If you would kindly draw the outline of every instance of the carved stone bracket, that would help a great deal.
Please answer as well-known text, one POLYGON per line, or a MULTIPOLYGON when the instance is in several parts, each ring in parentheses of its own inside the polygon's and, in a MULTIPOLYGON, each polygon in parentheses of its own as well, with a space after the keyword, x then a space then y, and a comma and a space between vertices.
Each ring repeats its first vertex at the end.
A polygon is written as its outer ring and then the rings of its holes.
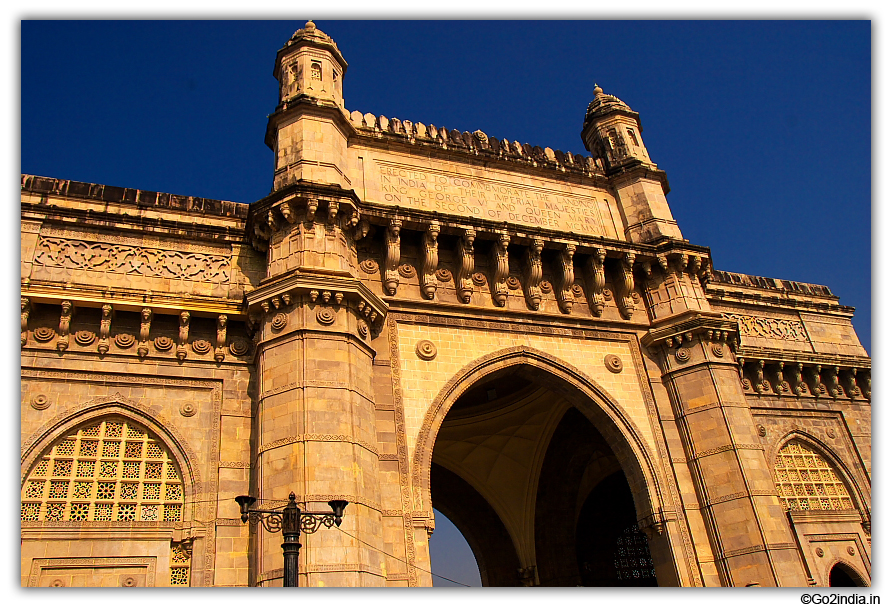
POLYGON ((29 299, 25 297, 21 297, 21 345, 25 346, 27 342, 28 332, 28 323, 31 310, 31 304, 29 299))
POLYGON ((604 261, 606 256, 606 250, 599 248, 588 258, 587 265, 587 276, 589 300, 590 309, 596 317, 601 317, 604 311, 605 301, 604 293, 605 281, 604 261))
POLYGON ((176 352, 176 356, 181 363, 186 358, 187 354, 186 344, 187 344, 189 332, 189 325, 191 316, 188 311, 182 311, 179 316, 179 320, 178 343, 176 352))
POLYGON ((631 253, 626 253, 621 259, 620 263, 621 275, 617 285, 618 295, 618 305, 621 315, 626 319, 630 319, 635 309, 635 302, 632 296, 634 286, 633 268, 635 261, 635 254, 631 253))
POLYGON ((69 333, 71 320, 74 312, 74 307, 71 301, 66 300, 61 302, 62 311, 61 312, 58 334, 58 338, 56 344, 56 348, 60 351, 65 351, 69 345, 69 333))
POLYGON ((531 245, 527 247, 524 271, 524 289, 525 297, 529 306, 534 310, 538 310, 542 299, 542 292, 539 286, 542 280, 542 266, 541 255, 544 245, 544 241, 540 239, 534 239, 531 245))
POLYGON ((457 245, 458 270, 456 276, 456 282, 457 296, 460 301, 466 304, 470 302, 474 286, 471 279, 471 275, 474 269, 474 250, 473 245, 476 234, 474 229, 469 228, 465 230, 457 245))
POLYGON ((428 226, 422 237, 422 250, 424 254, 422 269, 420 276, 420 285, 422 293, 425 298, 430 300, 434 298, 436 291, 438 281, 435 274, 439 260, 438 257, 438 245, 437 241, 440 230, 440 225, 438 221, 434 220, 428 226))
POLYGON ((574 301, 574 297, 572 288, 574 283, 574 275, 573 256, 576 250, 576 245, 568 243, 561 252, 559 259, 559 266, 558 271, 559 283, 556 289, 556 296, 560 310, 564 313, 570 313, 574 301))
POLYGON ((497 241, 493 246, 491 250, 491 262, 493 270, 493 279, 491 285, 493 299, 496 306, 501 307, 505 307, 508 294, 508 288, 506 281, 509 271, 508 247, 510 238, 507 232, 501 232, 497 241))
POLYGON ((400 233, 402 221, 398 219, 391 219, 386 232, 386 250, 384 280, 384 290, 387 295, 393 296, 396 292, 397 287, 399 283, 399 274, 398 267, 400 256, 400 233))
POLYGON ((141 310, 141 320, 139 338, 139 344, 137 350, 138 355, 141 359, 148 355, 148 341, 150 332, 150 328, 153 315, 151 308, 146 307, 141 310))
POLYGON ((109 304, 104 304, 101 309, 100 334, 100 338, 97 349, 101 356, 107 353, 109 349, 109 338, 113 312, 113 307, 109 304))
POLYGON ((227 326, 228 319, 227 315, 222 314, 218 316, 217 323, 217 331, 214 357, 217 362, 222 362, 225 358, 225 350, 227 326))

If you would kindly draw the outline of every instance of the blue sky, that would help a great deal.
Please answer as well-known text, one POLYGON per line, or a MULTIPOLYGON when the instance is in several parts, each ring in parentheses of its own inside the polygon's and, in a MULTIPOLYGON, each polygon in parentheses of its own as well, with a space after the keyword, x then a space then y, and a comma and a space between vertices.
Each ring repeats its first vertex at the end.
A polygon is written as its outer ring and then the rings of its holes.
MULTIPOLYGON (((579 133, 595 81, 641 114, 644 141, 653 160, 667 173, 671 189, 668 201, 686 239, 710 247, 717 269, 828 285, 844 305, 856 307, 854 324, 865 349, 871 348, 871 25, 869 21, 749 22, 677 21, 363 22, 316 20, 317 27, 334 38, 349 65, 343 84, 347 109, 466 130, 576 153, 585 153, 579 133)), ((21 29, 21 172, 250 203, 268 194, 272 183, 273 154, 263 143, 266 118, 277 102, 277 86, 272 74, 276 50, 304 21, 139 22, 77 22, 23 21, 21 29)))

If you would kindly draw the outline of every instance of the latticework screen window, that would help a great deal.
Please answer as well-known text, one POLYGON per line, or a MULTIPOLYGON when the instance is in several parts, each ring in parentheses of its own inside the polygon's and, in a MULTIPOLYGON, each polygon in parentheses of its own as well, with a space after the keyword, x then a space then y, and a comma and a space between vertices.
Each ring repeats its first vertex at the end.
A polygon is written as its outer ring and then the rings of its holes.
POLYGON ((175 544, 172 549, 171 553, 170 578, 170 586, 189 586, 189 572, 191 560, 191 552, 184 544, 175 544))
POLYGON ((122 419, 109 419, 87 425, 59 441, 37 462, 22 487, 21 521, 180 521, 183 513, 183 486, 179 472, 161 443, 131 421, 122 419))
POLYGON ((791 441, 780 450, 775 463, 775 481, 778 494, 787 510, 841 510, 853 508, 853 501, 840 477, 823 456, 806 444, 799 441, 791 441))
POLYGON ((623 530, 616 540, 614 556, 614 565, 617 579, 629 583, 635 583, 644 585, 655 580, 656 576, 648 544, 647 536, 639 530, 638 526, 634 525, 623 530))

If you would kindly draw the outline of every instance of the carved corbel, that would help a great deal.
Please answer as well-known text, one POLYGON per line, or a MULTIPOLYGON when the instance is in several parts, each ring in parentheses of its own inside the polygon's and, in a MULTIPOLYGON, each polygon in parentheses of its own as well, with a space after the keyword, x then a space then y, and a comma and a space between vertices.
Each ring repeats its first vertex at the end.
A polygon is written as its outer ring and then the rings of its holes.
POLYGON ((572 244, 566 244, 559 257, 559 284, 556 289, 556 294, 560 310, 564 313, 570 313, 573 305, 574 299, 572 288, 574 281, 574 277, 573 256, 577 247, 572 244))
POLYGON ((21 299, 21 345, 25 346, 27 342, 28 332, 28 323, 31 310, 31 306, 29 298, 23 297, 21 299))
POLYGON ((815 365, 817 366, 809 367, 806 371, 806 380, 810 390, 814 396, 821 396, 823 387, 821 377, 822 365, 815 365))
POLYGON ((292 200, 287 200, 280 203, 277 208, 280 213, 285 219, 289 224, 294 224, 297 222, 298 218, 293 206, 292 200))
POLYGON ((666 255, 659 255, 657 259, 659 265, 662 271, 665 275, 669 273, 669 263, 666 255))
POLYGON ((438 245, 437 241, 440 229, 440 225, 437 220, 433 220, 428 226, 427 230, 422 234, 422 250, 424 255, 420 280, 420 285, 423 296, 429 300, 433 299, 437 288, 438 281, 435 275, 438 263, 438 245))
POLYGON ((755 387, 757 392, 763 392, 764 373, 765 361, 761 359, 754 363, 755 373, 757 381, 755 387))
POLYGON ((109 338, 113 312, 113 307, 109 304, 104 304, 101 309, 102 316, 101 317, 99 335, 100 337, 97 349, 101 356, 105 354, 109 351, 109 338))
POLYGON ((256 218, 254 222, 254 230, 255 234, 260 240, 264 241, 268 241, 272 236, 272 231, 265 221, 260 218, 256 218))
POLYGON ((151 321, 154 314, 150 308, 146 307, 141 310, 140 341, 137 350, 138 355, 141 359, 148 355, 148 342, 150 331, 151 321))
POLYGON ((529 306, 534 310, 538 310, 542 299, 542 292, 539 286, 542 280, 542 268, 541 253, 544 246, 544 241, 540 239, 534 239, 532 244, 527 247, 524 276, 524 290, 526 299, 529 306))
POLYGON ((335 224, 340 205, 335 201, 329 201, 327 211, 327 226, 332 229, 335 225, 335 224))
POLYGON ((469 228, 465 230, 457 245, 458 270, 456 276, 456 282, 457 296, 460 301, 466 304, 470 302, 474 286, 471 278, 474 268, 474 251, 473 244, 476 234, 474 229, 469 228))
POLYGON ((70 339, 69 334, 71 320, 74 311, 74 307, 71 301, 66 300, 61 302, 62 311, 61 312, 57 344, 56 342, 56 347, 60 352, 64 351, 68 348, 70 339))
POLYGON ((590 256, 587 262, 587 268, 590 285, 590 291, 589 302, 592 313, 597 317, 601 317, 604 310, 605 302, 604 292, 605 280, 604 262, 606 255, 605 249, 598 248, 592 256, 590 256))
POLYGON ((700 270, 702 261, 700 257, 695 255, 689 256, 688 270, 691 275, 696 277, 700 270))
POLYGON ((276 214, 273 209, 270 209, 267 214, 266 219, 268 225, 270 229, 274 234, 279 228, 279 220, 276 214))
POLYGON ((795 363, 797 364, 789 365, 787 368, 792 370, 790 375, 793 380, 791 384, 793 393, 799 396, 808 392, 808 386, 803 380, 803 363, 795 363))
POLYGON ((859 396, 859 388, 856 382, 856 377, 857 369, 853 368, 844 370, 841 385, 842 385, 847 396, 852 399, 859 396))
POLYGON ((227 320, 227 316, 223 314, 218 315, 216 340, 214 357, 217 362, 222 362, 225 358, 225 351, 224 347, 226 342, 227 320))
POLYGON ((386 235, 386 254, 385 263, 384 290, 387 295, 395 295, 399 282, 399 276, 398 267, 400 256, 400 233, 402 221, 398 219, 392 219, 389 223, 386 235))
POLYGON ((828 382, 827 387, 830 395, 836 399, 839 394, 839 366, 830 367, 827 372, 828 382))
POLYGON ((318 206, 318 200, 315 198, 310 198, 307 203, 305 218, 306 223, 311 225, 315 222, 315 217, 318 206))
POLYGON ((785 364, 784 362, 780 362, 775 365, 775 386, 774 388, 777 394, 782 394, 785 390, 784 370, 785 364))
POLYGON ((360 219, 354 230, 354 241, 356 242, 361 240, 369 234, 370 230, 370 223, 365 219, 360 219))
POLYGON ((508 295, 508 289, 506 282, 509 272, 509 261, 507 248, 510 242, 510 238, 508 232, 501 232, 496 243, 493 246, 491 250, 491 261, 493 269, 493 279, 491 285, 494 303, 499 307, 505 307, 508 295))
POLYGON ((178 342, 176 354, 177 359, 182 362, 186 358, 187 354, 186 344, 187 344, 189 332, 189 324, 191 316, 188 311, 182 311, 179 316, 179 323, 178 342))
POLYGON ((635 309, 635 303, 632 295, 634 288, 633 266, 635 261, 635 254, 631 253, 627 253, 622 257, 620 262, 621 274, 621 279, 618 284, 618 303, 621 314, 625 319, 630 319, 635 309))
POLYGON ((860 371, 857 377, 861 384, 861 390, 863 394, 866 398, 870 399, 871 395, 871 373, 870 369, 860 371))

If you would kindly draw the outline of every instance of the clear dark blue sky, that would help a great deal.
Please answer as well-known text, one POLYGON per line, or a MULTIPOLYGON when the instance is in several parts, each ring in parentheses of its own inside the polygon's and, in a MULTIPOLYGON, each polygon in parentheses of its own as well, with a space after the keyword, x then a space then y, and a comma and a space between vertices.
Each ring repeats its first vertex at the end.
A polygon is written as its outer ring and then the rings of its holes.
MULTIPOLYGON (((865 348, 870 349, 871 79, 871 29, 869 21, 759 22, 662 21, 373 22, 317 20, 317 26, 335 39, 349 65, 343 84, 347 109, 465 130, 585 154, 579 134, 594 81, 640 113, 649 154, 669 176, 669 203, 686 239, 711 248, 716 269, 824 284, 857 312, 853 322, 865 348)), ((275 53, 303 22, 119 22, 23 21, 21 33, 21 172, 244 202, 264 197, 272 185, 273 154, 263 143, 266 118, 277 102, 277 85, 272 75, 275 53)))

